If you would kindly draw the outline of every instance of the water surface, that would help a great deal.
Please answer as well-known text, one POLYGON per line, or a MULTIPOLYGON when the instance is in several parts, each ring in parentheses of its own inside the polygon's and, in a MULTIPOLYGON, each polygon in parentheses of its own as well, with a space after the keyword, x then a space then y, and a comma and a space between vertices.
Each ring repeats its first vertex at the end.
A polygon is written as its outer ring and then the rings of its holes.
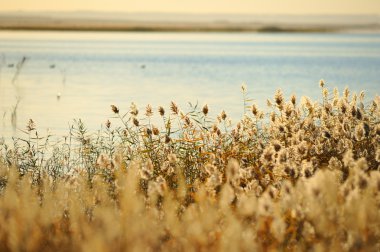
POLYGON ((264 107, 266 99, 273 96, 276 89, 281 88, 286 96, 296 93, 318 99, 320 95, 318 81, 324 78, 330 88, 337 86, 342 92, 345 85, 354 91, 365 90, 370 98, 380 93, 380 34, 308 34, 286 33, 275 34, 251 33, 148 33, 88 32, 40 32, 0 31, 0 111, 1 116, 0 133, 5 136, 20 135, 20 130, 13 131, 11 125, 11 112, 16 103, 16 96, 20 99, 17 111, 17 127, 23 130, 30 117, 34 120, 41 131, 51 128, 52 133, 59 135, 67 133, 68 125, 74 118, 82 118, 90 129, 98 129, 111 115, 110 104, 118 105, 122 111, 126 111, 132 101, 142 108, 149 103, 155 108, 160 105, 167 107, 172 99, 186 110, 188 102, 203 104, 208 103, 211 111, 214 115, 225 109, 235 120, 239 119, 243 111, 243 104, 240 86, 244 81, 247 85, 250 97, 254 99, 259 106, 264 107), (15 75, 17 62, 24 56, 28 58, 14 83, 11 82, 15 75))

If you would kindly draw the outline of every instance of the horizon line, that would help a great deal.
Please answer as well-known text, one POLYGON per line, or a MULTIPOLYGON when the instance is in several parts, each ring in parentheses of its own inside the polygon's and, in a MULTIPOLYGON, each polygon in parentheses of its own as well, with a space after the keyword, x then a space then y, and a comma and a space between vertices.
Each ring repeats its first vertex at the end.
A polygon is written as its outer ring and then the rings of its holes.
POLYGON ((22 10, 0 10, 0 14, 5 13, 47 13, 45 14, 54 13, 79 13, 83 12, 88 13, 100 13, 105 14, 109 13, 109 14, 113 13, 126 14, 151 14, 158 15, 162 14, 177 15, 181 14, 182 15, 213 15, 217 16, 222 15, 235 15, 244 16, 249 15, 272 16, 311 16, 309 15, 316 16, 379 16, 380 18, 380 13, 306 13, 308 12, 302 13, 253 13, 245 12, 241 13, 237 12, 222 12, 218 13, 208 12, 188 12, 180 11, 176 12, 166 11, 136 11, 104 10, 88 10, 84 9, 72 10, 54 10, 50 9, 42 10, 22 10))

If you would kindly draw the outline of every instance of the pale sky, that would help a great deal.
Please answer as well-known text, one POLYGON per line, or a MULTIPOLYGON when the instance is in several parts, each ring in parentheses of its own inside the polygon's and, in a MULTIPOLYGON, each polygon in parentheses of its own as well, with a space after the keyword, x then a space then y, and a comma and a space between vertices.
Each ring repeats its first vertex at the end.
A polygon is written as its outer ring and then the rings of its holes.
POLYGON ((229 13, 276 14, 380 14, 380 0, 0 0, 0 11, 43 11, 47 10, 58 11, 74 11, 78 10, 97 11, 139 12, 162 12, 207 13, 229 13))

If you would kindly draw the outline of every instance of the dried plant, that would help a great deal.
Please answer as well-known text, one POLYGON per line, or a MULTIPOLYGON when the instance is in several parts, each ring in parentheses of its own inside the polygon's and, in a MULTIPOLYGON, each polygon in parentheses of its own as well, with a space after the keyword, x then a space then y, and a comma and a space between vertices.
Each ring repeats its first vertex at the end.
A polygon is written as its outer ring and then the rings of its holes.
MULTIPOLYGON (((153 125, 155 115, 151 106, 146 106, 145 113, 139 113, 134 103, 125 114, 116 106, 110 106, 114 115, 98 133, 89 133, 81 120, 77 120, 64 140, 54 143, 39 134, 32 119, 27 126, 25 139, 15 139, 13 145, 0 141, 0 251, 36 251, 60 249, 70 251, 115 250, 184 251, 267 251, 271 250, 290 251, 376 251, 380 249, 380 97, 364 104, 364 93, 352 94, 347 88, 341 97, 338 91, 328 92, 325 82, 321 81, 322 102, 316 102, 304 96, 299 104, 294 94, 287 102, 281 91, 277 91, 273 100, 268 100, 268 109, 260 109, 254 104, 249 107, 244 93, 244 117, 233 126, 224 110, 215 120, 210 118, 209 107, 190 104, 190 112, 184 113, 174 101, 170 105, 171 114, 165 117, 165 109, 159 106, 157 115, 163 126, 153 125)), ((242 92, 247 93, 247 86, 242 86, 242 92)))

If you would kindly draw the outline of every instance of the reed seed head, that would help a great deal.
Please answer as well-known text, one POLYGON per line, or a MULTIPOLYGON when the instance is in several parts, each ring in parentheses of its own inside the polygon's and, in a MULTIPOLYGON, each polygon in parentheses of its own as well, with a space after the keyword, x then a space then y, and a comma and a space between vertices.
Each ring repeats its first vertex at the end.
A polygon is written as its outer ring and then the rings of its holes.
POLYGON ((148 117, 151 117, 153 115, 153 111, 151 106, 149 103, 146 107, 146 113, 144 114, 148 117))
POLYGON ((139 126, 139 122, 137 118, 133 118, 133 123, 137 128, 139 126))
POLYGON ((173 114, 178 115, 179 113, 179 109, 176 103, 172 101, 170 105, 170 108, 173 114))
POLYGON ((109 129, 111 125, 111 124, 110 120, 107 120, 105 124, 107 129, 109 129))
POLYGON ((27 131, 30 131, 28 132, 35 130, 36 128, 35 122, 31 119, 29 119, 29 121, 27 125, 27 131))
POLYGON ((319 81, 319 85, 322 89, 325 85, 325 83, 323 79, 322 79, 319 81))
POLYGON ((206 104, 205 104, 202 109, 203 114, 204 114, 206 117, 209 111, 208 105, 206 104))
POLYGON ((161 106, 159 106, 158 111, 160 115, 160 116, 164 116, 165 115, 165 111, 163 107, 161 106))
POLYGON ((119 113, 119 109, 114 105, 111 105, 111 108, 114 113, 117 114, 119 113))

